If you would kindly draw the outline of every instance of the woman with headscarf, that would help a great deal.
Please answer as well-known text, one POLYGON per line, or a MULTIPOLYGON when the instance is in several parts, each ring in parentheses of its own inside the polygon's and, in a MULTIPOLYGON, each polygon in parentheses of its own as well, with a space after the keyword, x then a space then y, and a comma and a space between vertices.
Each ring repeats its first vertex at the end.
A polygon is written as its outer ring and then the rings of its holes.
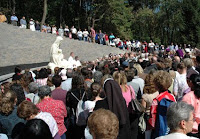
MULTIPOLYGON (((106 78, 108 79, 105 79, 103 86, 106 96, 107 97, 103 100, 101 100, 97 101, 95 106, 94 110, 101 108, 107 109, 113 112, 118 117, 119 121, 119 132, 118 139, 127 139, 131 138, 131 135, 129 119, 128 112, 127 108, 126 103, 122 95, 122 92, 120 87, 118 83, 111 78, 106 78)), ((103 78, 104 80, 104 77, 103 78)))

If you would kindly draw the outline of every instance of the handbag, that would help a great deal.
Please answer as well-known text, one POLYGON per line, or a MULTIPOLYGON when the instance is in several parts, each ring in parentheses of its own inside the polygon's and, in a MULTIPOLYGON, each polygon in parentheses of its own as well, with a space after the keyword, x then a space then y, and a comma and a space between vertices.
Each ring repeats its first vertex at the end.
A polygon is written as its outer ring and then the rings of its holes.
POLYGON ((139 117, 139 121, 138 125, 141 132, 144 133, 146 130, 146 124, 145 113, 141 113, 143 114, 139 117))
POLYGON ((132 93, 133 93, 130 87, 129 86, 131 93, 131 101, 130 101, 128 106, 128 110, 130 114, 142 114, 145 110, 145 109, 142 105, 137 99, 138 98, 133 99, 132 97, 132 93))

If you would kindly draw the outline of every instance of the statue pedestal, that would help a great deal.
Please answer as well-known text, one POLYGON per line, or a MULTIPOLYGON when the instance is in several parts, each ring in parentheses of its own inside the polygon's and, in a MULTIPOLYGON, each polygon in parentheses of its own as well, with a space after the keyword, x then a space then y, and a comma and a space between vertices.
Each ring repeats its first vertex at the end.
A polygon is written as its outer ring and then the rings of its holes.
POLYGON ((68 68, 73 69, 73 64, 64 59, 62 59, 62 61, 60 65, 56 65, 56 64, 51 62, 49 63, 48 63, 47 67, 51 69, 52 73, 54 73, 54 68, 57 67, 67 69, 68 68))

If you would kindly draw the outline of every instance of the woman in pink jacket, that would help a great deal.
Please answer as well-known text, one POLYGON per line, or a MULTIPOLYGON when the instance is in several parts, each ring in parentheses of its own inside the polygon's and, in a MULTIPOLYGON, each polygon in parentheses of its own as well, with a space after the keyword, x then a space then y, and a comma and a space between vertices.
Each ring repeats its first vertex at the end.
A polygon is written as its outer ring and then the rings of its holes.
POLYGON ((200 75, 193 74, 192 76, 191 74, 189 81, 188 79, 188 84, 191 88, 192 91, 191 91, 185 95, 184 96, 182 100, 183 101, 187 103, 192 105, 194 108, 194 118, 195 120, 193 126, 192 133, 196 134, 197 132, 198 134, 198 126, 200 123, 200 75))

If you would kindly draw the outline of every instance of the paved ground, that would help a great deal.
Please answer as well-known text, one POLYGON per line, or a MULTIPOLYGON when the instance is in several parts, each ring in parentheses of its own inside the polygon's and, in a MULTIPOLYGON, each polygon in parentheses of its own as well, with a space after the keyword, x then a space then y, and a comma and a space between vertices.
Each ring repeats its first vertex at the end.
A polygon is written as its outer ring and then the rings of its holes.
MULTIPOLYGON (((4 23, 0 23, 0 76, 6 74, 13 72, 13 70, 16 65, 20 65, 24 68, 31 68, 41 66, 46 66, 49 61, 49 53, 51 45, 52 45, 56 38, 54 35, 37 32, 33 32, 27 29, 20 29, 19 27, 15 27, 4 23)), ((78 55, 80 59, 84 61, 93 60, 104 55, 108 55, 111 52, 115 54, 124 53, 124 51, 112 47, 95 44, 85 42, 66 38, 64 38, 61 45, 61 49, 62 49, 66 59, 68 58, 71 51, 72 51, 77 55, 78 55)))

